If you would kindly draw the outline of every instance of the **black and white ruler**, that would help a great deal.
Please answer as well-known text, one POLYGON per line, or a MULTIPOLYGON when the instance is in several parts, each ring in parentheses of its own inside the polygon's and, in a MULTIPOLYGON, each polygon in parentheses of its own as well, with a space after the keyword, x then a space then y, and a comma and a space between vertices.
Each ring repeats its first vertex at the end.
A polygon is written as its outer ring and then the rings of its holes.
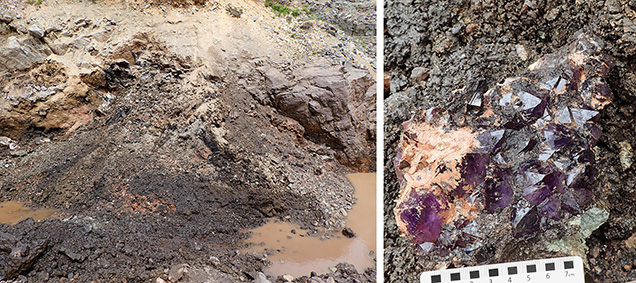
POLYGON ((425 272, 420 276, 420 283, 540 283, 585 283, 585 277, 583 265, 580 257, 570 256, 572 257, 565 257, 496 264, 425 272))

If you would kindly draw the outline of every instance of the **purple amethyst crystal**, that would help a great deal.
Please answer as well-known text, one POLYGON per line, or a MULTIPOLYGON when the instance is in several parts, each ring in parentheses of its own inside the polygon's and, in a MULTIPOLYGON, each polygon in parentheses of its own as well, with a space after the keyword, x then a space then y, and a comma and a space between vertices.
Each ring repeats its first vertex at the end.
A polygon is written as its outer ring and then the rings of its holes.
POLYGON ((540 216, 536 207, 532 207, 534 208, 529 208, 517 210, 513 210, 512 214, 513 222, 512 220, 513 228, 513 234, 515 238, 527 238, 531 237, 535 235, 539 232, 540 228, 540 216))
POLYGON ((490 158, 488 154, 470 153, 464 157, 462 166, 461 173, 464 179, 462 183, 458 187, 458 193, 462 193, 461 189, 467 186, 473 187, 483 182, 486 174, 486 168, 489 162, 489 158, 490 158))
POLYGON ((544 200, 538 207, 540 212, 543 217, 551 218, 552 219, 557 220, 561 218, 561 200, 559 199, 553 194, 552 196, 544 200))
POLYGON ((502 140, 505 130, 496 130, 496 131, 481 133, 477 138, 482 148, 484 153, 491 153, 496 152, 501 144, 502 140))
POLYGON ((514 191, 511 184, 512 174, 511 169, 496 169, 494 172, 494 177, 487 180, 484 189, 485 206, 489 213, 493 213, 498 210, 508 207, 514 199, 514 191))
POLYGON ((591 142, 591 145, 595 145, 598 140, 602 134, 602 129, 597 125, 593 123, 586 123, 585 126, 586 130, 591 142))
POLYGON ((573 42, 554 54, 544 56, 517 77, 509 78, 485 92, 465 93, 467 111, 452 112, 437 108, 421 111, 405 124, 397 155, 394 162, 401 185, 401 192, 395 210, 398 226, 403 234, 417 244, 427 243, 428 250, 441 256, 452 254, 453 249, 477 249, 484 234, 494 237, 509 237, 524 239, 537 236, 557 222, 580 214, 593 202, 596 176, 593 147, 603 133, 598 124, 600 110, 612 100, 612 94, 605 80, 612 65, 611 58, 602 52, 603 43, 589 34, 579 34, 573 42), (494 217, 505 219, 506 223, 492 223, 494 217))
POLYGON ((552 149, 558 149, 571 144, 573 140, 572 135, 568 128, 561 124, 548 124, 543 131, 543 135, 548 146, 552 149))
POLYGON ((524 188, 523 193, 524 198, 533 205, 538 205, 551 195, 550 191, 547 187, 538 185, 531 185, 531 186, 524 188))
POLYGON ((440 214, 443 210, 441 205, 433 194, 428 193, 422 194, 416 191, 412 191, 408 200, 401 204, 406 208, 401 211, 400 218, 406 224, 404 224, 412 241, 418 244, 426 242, 432 242, 436 240, 440 234, 442 225, 442 219, 440 214))

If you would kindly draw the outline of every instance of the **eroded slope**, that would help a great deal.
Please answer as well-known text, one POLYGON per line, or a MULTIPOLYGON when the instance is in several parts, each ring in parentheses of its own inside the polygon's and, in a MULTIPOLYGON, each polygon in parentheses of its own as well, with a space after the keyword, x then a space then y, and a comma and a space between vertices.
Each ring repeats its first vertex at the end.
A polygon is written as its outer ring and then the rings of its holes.
POLYGON ((110 278, 145 281, 169 277, 169 269, 185 262, 190 268, 183 280, 249 281, 267 262, 265 255, 236 253, 246 236, 243 230, 262 224, 267 217, 275 217, 299 224, 315 233, 331 234, 344 228, 344 212, 353 205, 352 189, 343 173, 374 170, 375 110, 375 84, 371 70, 361 67, 370 64, 337 44, 341 40, 318 28, 304 31, 305 38, 323 38, 314 48, 292 37, 293 24, 276 17, 259 2, 232 2, 245 11, 240 17, 233 16, 225 6, 230 4, 217 2, 185 8, 159 7, 136 9, 130 5, 99 3, 66 2, 3 12, 1 57, 7 59, 2 67, 0 127, 3 139, 0 179, 0 198, 32 202, 32 206, 58 208, 62 219, 36 223, 24 221, 14 226, 1 225, 0 272, 6 280, 26 276, 32 280, 74 279, 81 281, 110 278), (26 249, 17 258, 10 253, 20 248, 26 249))

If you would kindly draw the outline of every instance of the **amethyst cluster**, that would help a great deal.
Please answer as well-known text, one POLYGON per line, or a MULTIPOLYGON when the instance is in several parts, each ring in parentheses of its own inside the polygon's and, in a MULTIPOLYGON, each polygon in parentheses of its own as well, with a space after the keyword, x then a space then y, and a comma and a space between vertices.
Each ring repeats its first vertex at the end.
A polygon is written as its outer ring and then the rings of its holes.
POLYGON ((435 108, 421 111, 404 124, 404 130, 394 162, 401 185, 401 192, 394 211, 400 231, 413 242, 429 248, 443 246, 447 248, 468 247, 485 236, 484 230, 498 229, 519 239, 531 237, 544 230, 552 223, 580 214, 594 201, 593 189, 596 175, 594 146, 603 132, 598 125, 599 111, 612 100, 612 93, 604 79, 612 68, 611 57, 602 52, 604 44, 591 34, 578 33, 572 42, 555 53, 542 57, 519 76, 510 78, 486 91, 464 89, 460 92, 465 98, 460 107, 449 106, 446 110, 435 108), (491 223, 494 219, 506 219, 506 223, 491 223))

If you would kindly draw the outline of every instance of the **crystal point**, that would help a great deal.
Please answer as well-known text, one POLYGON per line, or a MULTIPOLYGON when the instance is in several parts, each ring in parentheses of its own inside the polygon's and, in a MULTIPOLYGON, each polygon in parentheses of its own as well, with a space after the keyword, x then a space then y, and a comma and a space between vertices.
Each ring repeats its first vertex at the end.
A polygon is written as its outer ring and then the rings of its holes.
POLYGON ((505 130, 494 130, 496 131, 487 132, 480 134, 477 138, 480 143, 480 145, 484 152, 490 152, 488 153, 496 152, 501 144, 503 136, 504 136, 505 130))
POLYGON ((420 244, 426 242, 434 242, 440 234, 442 225, 442 219, 440 215, 442 209, 441 205, 433 194, 427 193, 422 194, 414 191, 411 194, 411 198, 400 207, 399 221, 404 224, 406 231, 410 236, 414 242, 420 244))
POLYGON ((550 148, 554 149, 558 149, 571 144, 573 140, 570 130, 566 127, 560 124, 548 124, 546 128, 542 131, 546 142, 550 148))
POLYGON ((514 225, 513 232, 514 237, 519 238, 526 238, 531 237, 538 233, 540 228, 540 216, 536 207, 535 207, 527 211, 517 211, 516 219, 513 219, 513 223, 516 222, 514 225))
POLYGON ((495 180, 491 179, 487 179, 485 187, 485 204, 487 209, 491 214, 498 210, 507 207, 512 203, 514 195, 514 191, 511 186, 508 182, 502 179, 495 180))

